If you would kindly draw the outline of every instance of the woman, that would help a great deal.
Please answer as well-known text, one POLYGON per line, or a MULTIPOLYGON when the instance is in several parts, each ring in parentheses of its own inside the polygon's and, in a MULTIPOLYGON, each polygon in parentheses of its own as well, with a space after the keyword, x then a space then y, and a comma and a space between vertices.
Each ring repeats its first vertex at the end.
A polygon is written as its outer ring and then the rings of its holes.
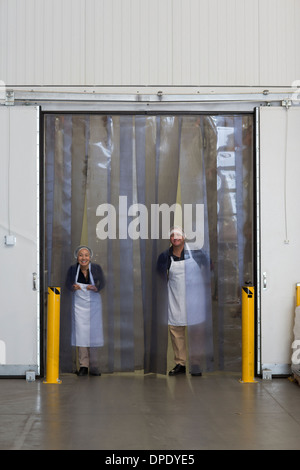
POLYGON ((92 251, 88 246, 79 246, 75 251, 74 255, 78 262, 68 269, 66 284, 67 288, 73 292, 72 319, 72 345, 78 347, 79 370, 78 375, 83 376, 89 373, 93 375, 101 375, 97 366, 97 348, 103 346, 102 305, 100 290, 105 286, 105 281, 102 269, 98 264, 91 263, 92 251))

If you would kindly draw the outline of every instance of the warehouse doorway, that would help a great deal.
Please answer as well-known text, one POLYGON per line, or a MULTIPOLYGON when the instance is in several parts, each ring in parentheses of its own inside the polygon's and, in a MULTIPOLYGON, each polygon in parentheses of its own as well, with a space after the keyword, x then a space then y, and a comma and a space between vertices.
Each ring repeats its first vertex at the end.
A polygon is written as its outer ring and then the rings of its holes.
MULTIPOLYGON (((146 115, 45 113, 43 117, 45 186, 44 190, 45 234, 45 286, 61 286, 61 369, 67 372, 74 370, 75 357, 71 344, 70 296, 64 287, 67 269, 74 261, 74 249, 82 243, 92 247, 95 262, 101 264, 107 280, 103 295, 104 345, 101 352, 101 368, 103 372, 143 370, 147 372, 165 373, 167 369, 167 333, 158 312, 157 298, 159 290, 154 274, 159 253, 170 245, 161 223, 156 233, 153 226, 152 209, 163 204, 175 209, 186 205, 190 207, 192 216, 191 233, 195 236, 200 219, 201 237, 194 236, 192 242, 205 251, 210 261, 209 296, 207 322, 208 337, 206 342, 207 370, 241 371, 241 287, 247 281, 254 281, 253 258, 253 210, 254 206, 253 183, 253 114, 146 115), (142 226, 141 212, 131 212, 145 207, 147 223, 142 226), (115 222, 108 218, 109 209, 115 217, 115 222), (198 212, 194 209, 197 205, 202 209, 198 212)), ((170 212, 170 225, 176 221, 178 211, 170 212)))

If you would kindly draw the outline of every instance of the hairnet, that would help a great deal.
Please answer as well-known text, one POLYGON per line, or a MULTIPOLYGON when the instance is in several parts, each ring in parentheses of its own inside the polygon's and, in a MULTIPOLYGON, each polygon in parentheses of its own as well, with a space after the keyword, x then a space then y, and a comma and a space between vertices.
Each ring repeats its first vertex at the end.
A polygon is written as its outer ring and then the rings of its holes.
POLYGON ((183 237, 185 238, 185 234, 183 229, 181 228, 183 227, 177 226, 173 226, 170 231, 170 237, 173 233, 177 233, 179 234, 183 237))
POLYGON ((79 251, 83 249, 87 249, 89 251, 91 259, 93 255, 93 252, 89 247, 84 245, 81 245, 77 247, 74 252, 74 257, 77 258, 79 251))

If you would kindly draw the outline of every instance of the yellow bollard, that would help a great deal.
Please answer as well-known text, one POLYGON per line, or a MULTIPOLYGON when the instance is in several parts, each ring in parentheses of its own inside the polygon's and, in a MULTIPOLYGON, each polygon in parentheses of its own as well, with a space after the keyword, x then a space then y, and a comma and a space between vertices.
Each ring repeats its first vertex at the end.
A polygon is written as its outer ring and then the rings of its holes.
POLYGON ((48 287, 48 308, 47 331, 47 352, 46 375, 46 380, 43 382, 50 384, 56 383, 57 384, 62 382, 59 378, 59 350, 60 328, 60 287, 48 287))
POLYGON ((300 283, 297 283, 296 286, 296 306, 300 306, 300 283))
POLYGON ((249 285, 242 287, 242 379, 239 381, 242 383, 258 383, 254 379, 254 367, 255 353, 254 346, 255 348, 254 337, 254 287, 249 285))

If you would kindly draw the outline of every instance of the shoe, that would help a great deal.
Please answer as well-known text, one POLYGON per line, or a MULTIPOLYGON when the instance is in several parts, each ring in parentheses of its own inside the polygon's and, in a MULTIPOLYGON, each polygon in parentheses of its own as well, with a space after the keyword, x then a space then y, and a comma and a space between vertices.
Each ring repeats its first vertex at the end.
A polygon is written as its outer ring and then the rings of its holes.
POLYGON ((84 376, 88 375, 88 368, 86 367, 80 367, 80 368, 77 374, 79 376, 84 376))
POLYGON ((171 376, 174 376, 180 374, 185 374, 186 372, 186 367, 182 365, 178 364, 169 372, 170 377, 171 376))
POLYGON ((101 376, 101 373, 96 371, 91 371, 90 370, 89 375, 94 376, 101 376))
POLYGON ((192 365, 192 368, 191 366, 190 372, 191 376, 202 376, 202 373, 200 367, 197 365, 192 365))

